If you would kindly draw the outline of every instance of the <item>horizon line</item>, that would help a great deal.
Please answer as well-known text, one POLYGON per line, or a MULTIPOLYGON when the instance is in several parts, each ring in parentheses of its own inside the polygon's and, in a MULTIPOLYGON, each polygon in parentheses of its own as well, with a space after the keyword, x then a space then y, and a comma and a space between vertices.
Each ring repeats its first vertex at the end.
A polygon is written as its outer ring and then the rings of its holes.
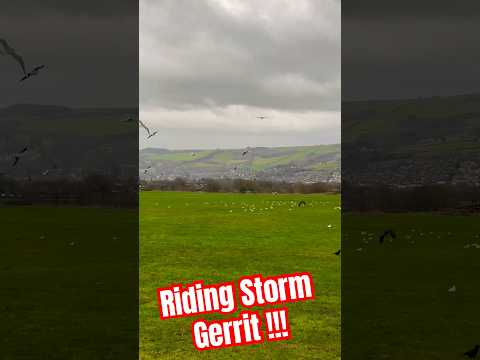
POLYGON ((228 151, 226 150, 234 151, 232 150, 254 149, 264 148, 271 149, 299 148, 319 147, 322 146, 340 146, 342 143, 330 143, 328 144, 304 145, 292 146, 284 145, 286 146, 281 145, 277 146, 248 146, 237 148, 183 148, 175 149, 159 147, 149 147, 139 148, 139 151, 148 150, 150 149, 153 150, 180 151, 216 151, 221 150, 228 151))

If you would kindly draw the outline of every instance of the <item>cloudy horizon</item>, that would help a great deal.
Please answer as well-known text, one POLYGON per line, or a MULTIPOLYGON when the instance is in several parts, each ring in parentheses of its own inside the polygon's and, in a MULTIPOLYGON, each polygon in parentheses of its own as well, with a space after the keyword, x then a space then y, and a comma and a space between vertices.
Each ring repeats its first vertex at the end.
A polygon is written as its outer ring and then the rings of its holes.
POLYGON ((340 5, 339 0, 302 0, 295 2, 284 0, 267 0, 260 3, 253 0, 208 0, 195 2, 183 0, 140 0, 140 118, 152 128, 158 131, 158 135, 146 141, 144 132, 140 129, 140 147, 157 147, 174 149, 241 148, 247 146, 299 146, 338 143, 340 139, 340 5))

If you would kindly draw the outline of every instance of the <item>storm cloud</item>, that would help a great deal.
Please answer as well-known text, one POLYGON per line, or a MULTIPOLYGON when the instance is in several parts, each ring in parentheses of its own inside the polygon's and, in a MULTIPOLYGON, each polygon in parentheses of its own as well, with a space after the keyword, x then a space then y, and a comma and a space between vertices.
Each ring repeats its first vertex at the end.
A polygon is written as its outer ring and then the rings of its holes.
POLYGON ((363 1, 345 0, 342 4, 342 92, 344 100, 357 100, 446 96, 479 92, 479 82, 478 63, 480 59, 480 49, 477 44, 480 27, 480 2, 472 0, 466 0, 453 6, 451 1, 439 0, 389 2, 378 0, 363 1))
POLYGON ((340 3, 335 0, 302 0, 298 1, 274 0, 263 1, 245 0, 208 0, 204 1, 168 0, 161 1, 141 0, 140 5, 140 94, 141 118, 159 130, 160 136, 149 141, 148 145, 175 148, 301 145, 339 142, 340 132, 340 3), (263 121, 255 118, 260 115, 268 116, 263 121))
POLYGON ((106 1, 101 2, 90 0, 80 2, 20 0, 3 4, 0 13, 0 36, 24 58, 27 71, 40 64, 45 64, 46 68, 39 76, 19 84, 19 80, 24 74, 12 58, 4 56, 0 57, 1 94, 0 107, 23 103, 70 106, 75 107, 138 107, 138 2, 130 0, 106 1))

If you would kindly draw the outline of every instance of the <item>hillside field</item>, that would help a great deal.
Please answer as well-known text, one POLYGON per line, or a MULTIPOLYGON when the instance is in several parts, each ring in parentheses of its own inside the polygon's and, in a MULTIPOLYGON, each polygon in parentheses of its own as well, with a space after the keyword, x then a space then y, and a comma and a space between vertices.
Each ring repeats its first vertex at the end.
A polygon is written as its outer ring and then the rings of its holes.
MULTIPOLYGON (((336 195, 280 195, 142 192, 141 196, 140 229, 140 356, 141 360, 164 359, 228 359, 232 358, 251 359, 340 359, 340 258, 332 254, 340 247, 340 197, 336 195), (199 317, 160 320, 156 297, 156 288, 167 286, 173 283, 187 283, 201 279, 207 284, 236 280, 241 276, 250 274, 277 275, 296 272, 310 272, 313 276, 316 300, 288 304, 292 340, 200 352, 193 347, 190 330, 192 321, 199 317), (304 200, 308 206, 297 207, 299 200, 304 200)), ((220 316, 204 316, 209 320, 220 316)))
POLYGON ((480 325, 477 314, 480 297, 478 277, 480 273, 480 224, 478 215, 467 216, 425 213, 414 213, 372 214, 349 214, 342 216, 343 241, 342 248, 342 318, 346 319, 343 324, 342 342, 343 358, 403 360, 401 359, 460 359, 463 353, 479 343, 480 325), (386 229, 393 229, 396 235, 395 239, 387 237, 381 245, 378 236, 386 229))
POLYGON ((254 177, 264 180, 286 181, 293 182, 308 179, 312 181, 326 181, 334 179, 339 180, 341 157, 339 144, 326 145, 266 148, 268 147, 260 147, 237 149, 193 150, 172 150, 153 148, 142 149, 139 154, 140 168, 142 170, 148 168, 148 175, 141 171, 140 174, 143 179, 165 179, 178 177, 195 178, 250 178, 254 177))
POLYGON ((137 295, 135 291, 137 283, 137 255, 138 218, 136 210, 123 209, 40 206, 0 206, 0 217, 2 221, 2 232, 0 238, 0 359, 74 359, 79 360, 102 359, 117 359, 127 356, 133 358, 137 352, 137 295))

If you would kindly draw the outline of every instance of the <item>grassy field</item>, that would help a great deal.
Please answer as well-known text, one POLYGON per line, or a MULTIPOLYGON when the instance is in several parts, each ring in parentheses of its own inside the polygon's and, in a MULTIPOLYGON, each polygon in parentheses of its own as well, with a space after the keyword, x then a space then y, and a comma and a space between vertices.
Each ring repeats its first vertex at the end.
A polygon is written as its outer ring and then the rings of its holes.
MULTIPOLYGON (((220 359, 237 358, 266 359, 340 359, 340 258, 332 255, 340 244, 340 226, 339 195, 260 195, 141 192, 140 263, 140 359, 220 359), (309 271, 313 274, 317 299, 313 301, 288 305, 293 338, 288 341, 202 352, 195 351, 189 334, 192 318, 160 321, 154 292, 156 288, 173 283, 202 279, 209 283, 235 279, 244 274, 272 275, 297 271, 309 271), (308 202, 306 208, 297 208, 296 203, 302 199, 308 202)), ((2 234, 0 245, 0 343, 2 359, 120 359, 127 354, 136 354, 136 343, 138 314, 136 306, 137 247, 138 221, 136 210, 29 206, 25 207, 0 207, 2 234)), ((478 216, 459 216, 435 214, 369 214, 343 216, 342 283, 343 357, 350 359, 454 359, 480 341, 480 323, 478 319, 480 260, 480 223, 478 216), (394 229, 398 238, 379 245, 377 237, 386 228, 394 229), (455 284, 456 292, 447 292, 455 284)))
MULTIPOLYGON (((269 195, 143 192, 141 196, 140 231, 140 356, 141 360, 164 359, 228 359, 232 358, 249 359, 340 359, 340 258, 332 254, 340 247, 340 226, 339 195, 269 195), (264 276, 306 271, 312 274, 315 283, 316 299, 312 302, 301 302, 288 305, 292 340, 198 352, 193 346, 190 332, 191 324, 196 317, 160 321, 156 297, 156 288, 166 286, 172 283, 186 283, 203 278, 206 284, 234 280, 243 275, 260 273, 264 276), (300 208, 296 204, 301 200, 305 200, 308 206, 300 208)), ((215 315, 205 318, 219 318, 215 315)))
POLYGON ((461 216, 419 213, 415 214, 389 214, 347 215, 342 218, 343 237, 342 274, 342 308, 343 328, 342 341, 343 357, 347 359, 460 359, 463 352, 480 343, 480 322, 478 316, 478 306, 480 302, 479 276, 480 272, 480 222, 478 216, 461 216), (386 238, 384 245, 379 243, 378 235, 390 228, 396 232, 397 239, 386 238), (449 291, 455 284, 456 292, 449 291))
POLYGON ((138 320, 136 287, 137 283, 137 253, 138 219, 136 210, 114 209, 34 206, 18 207, 0 207, 0 217, 2 221, 0 245, 0 356, 1 360, 32 359, 71 359, 80 360, 103 359, 133 359, 137 352, 137 328, 138 320))

